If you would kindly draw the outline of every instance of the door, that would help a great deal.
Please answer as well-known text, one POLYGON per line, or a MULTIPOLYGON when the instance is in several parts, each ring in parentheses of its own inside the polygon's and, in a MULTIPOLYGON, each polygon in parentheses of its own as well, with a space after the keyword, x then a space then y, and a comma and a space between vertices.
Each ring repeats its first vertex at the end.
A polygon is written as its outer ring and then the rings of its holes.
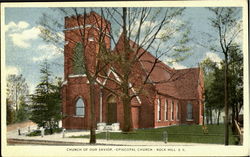
POLYGON ((107 106, 107 124, 110 125, 113 123, 116 123, 117 121, 117 105, 116 101, 115 96, 111 95, 108 97, 107 106))

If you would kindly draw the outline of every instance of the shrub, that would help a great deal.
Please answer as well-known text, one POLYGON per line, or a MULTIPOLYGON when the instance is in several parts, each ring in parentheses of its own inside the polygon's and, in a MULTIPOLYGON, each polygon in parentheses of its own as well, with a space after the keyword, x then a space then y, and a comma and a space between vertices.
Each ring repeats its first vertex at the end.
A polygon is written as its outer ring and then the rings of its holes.
MULTIPOLYGON (((26 135, 27 136, 41 136, 41 130, 36 130, 26 135)), ((62 128, 54 128, 53 131, 53 133, 58 133, 62 132, 62 128)), ((45 135, 49 135, 50 133, 50 129, 45 129, 45 133, 44 131, 45 135)))

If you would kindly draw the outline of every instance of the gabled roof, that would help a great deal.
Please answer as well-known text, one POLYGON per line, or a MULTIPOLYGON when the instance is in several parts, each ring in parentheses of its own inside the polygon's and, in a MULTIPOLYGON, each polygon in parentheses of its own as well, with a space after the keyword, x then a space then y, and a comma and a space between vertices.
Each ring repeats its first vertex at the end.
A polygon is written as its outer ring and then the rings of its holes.
MULTIPOLYGON (((140 58, 139 60, 141 64, 141 69, 143 69, 145 73, 145 76, 149 74, 151 72, 150 76, 148 81, 152 83, 155 86, 158 93, 164 95, 180 99, 197 99, 198 97, 198 88, 200 76, 200 69, 198 68, 190 68, 186 69, 178 70, 171 68, 167 65, 160 61, 155 66, 152 71, 152 68, 154 63, 156 59, 150 52, 146 51, 142 48, 140 48, 137 54, 138 55, 143 54, 140 58)), ((115 52, 118 48, 121 50, 123 43, 123 34, 121 34, 120 38, 114 50, 115 52)), ((134 52, 138 49, 139 45, 134 42, 135 41, 129 40, 129 44, 131 48, 134 52)))
POLYGON ((198 97, 198 90, 200 69, 198 68, 190 68, 188 69, 176 70, 172 73, 171 78, 170 80, 165 83, 156 84, 156 87, 159 93, 164 95, 164 94, 180 99, 197 99, 198 97))

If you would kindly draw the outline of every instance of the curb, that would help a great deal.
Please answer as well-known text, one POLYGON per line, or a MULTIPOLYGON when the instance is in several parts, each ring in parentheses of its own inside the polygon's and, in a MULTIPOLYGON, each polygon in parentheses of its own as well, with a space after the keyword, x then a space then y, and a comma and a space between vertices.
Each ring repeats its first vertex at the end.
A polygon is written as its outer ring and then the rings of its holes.
POLYGON ((16 144, 31 144, 46 145, 86 145, 89 143, 77 142, 71 142, 57 141, 41 140, 26 139, 22 139, 8 138, 7 140, 7 144, 11 144, 9 145, 16 144))
POLYGON ((7 140, 7 144, 10 145, 51 145, 68 146, 81 146, 86 145, 90 146, 91 145, 95 146, 100 145, 106 146, 104 145, 113 146, 127 146, 129 145, 119 144, 113 144, 97 143, 93 144, 81 142, 71 142, 57 141, 41 140, 26 139, 22 139, 8 138, 7 140))

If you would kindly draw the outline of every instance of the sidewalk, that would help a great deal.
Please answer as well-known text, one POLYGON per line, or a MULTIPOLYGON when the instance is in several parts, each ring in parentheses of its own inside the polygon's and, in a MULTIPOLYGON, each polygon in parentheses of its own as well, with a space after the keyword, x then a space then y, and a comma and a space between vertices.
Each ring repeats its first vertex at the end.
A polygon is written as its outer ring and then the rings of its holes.
MULTIPOLYGON (((34 143, 35 142, 46 143, 46 142, 51 144, 56 143, 62 145, 88 145, 89 143, 89 139, 87 138, 69 138, 72 136, 89 135, 89 131, 66 131, 65 137, 63 139, 62 134, 63 133, 59 133, 51 135, 45 135, 44 137, 38 136, 29 137, 24 135, 28 131, 27 128, 22 128, 22 132, 21 130, 22 135, 18 135, 18 134, 17 130, 9 131, 7 134, 7 139, 11 140, 22 141, 22 140, 28 142, 34 143)), ((202 146, 212 145, 214 146, 216 144, 211 144, 191 143, 181 143, 171 142, 165 143, 162 141, 140 141, 120 140, 114 140, 98 139, 97 141, 97 145, 107 145, 128 146, 199 146, 197 145, 202 146)))

